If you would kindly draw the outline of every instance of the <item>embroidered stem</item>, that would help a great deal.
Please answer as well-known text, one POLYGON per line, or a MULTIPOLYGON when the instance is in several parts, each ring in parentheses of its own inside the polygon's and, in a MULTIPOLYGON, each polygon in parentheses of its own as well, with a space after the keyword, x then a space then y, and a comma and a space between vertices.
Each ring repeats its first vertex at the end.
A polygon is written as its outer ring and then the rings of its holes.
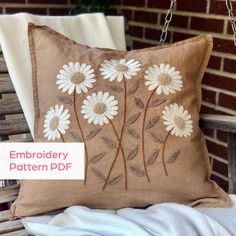
POLYGON ((112 126, 114 132, 119 143, 119 146, 122 153, 123 161, 124 165, 125 179, 125 188, 127 191, 127 167, 125 158, 124 151, 121 141, 117 132, 112 121, 110 119, 110 122, 112 126))
POLYGON ((150 183, 150 179, 148 174, 146 162, 145 151, 145 136, 144 138, 145 132, 145 126, 147 111, 150 101, 152 97, 155 92, 155 90, 153 90, 153 91, 148 99, 147 103, 144 110, 143 124, 142 127, 142 149, 143 163, 145 174, 149 183, 150 183))
POLYGON ((82 141, 84 142, 85 156, 85 162, 86 160, 85 167, 85 174, 84 185, 86 184, 87 178, 88 161, 88 156, 87 147, 84 136, 83 131, 80 124, 77 112, 76 105, 76 91, 74 91, 73 98, 73 104, 74 110, 76 121, 80 131, 82 141))
MULTIPOLYGON (((126 102, 127 98, 127 91, 125 78, 123 79, 124 83, 124 110, 123 123, 121 131, 121 135, 120 135, 118 147, 116 152, 115 157, 113 161, 107 177, 102 190, 104 191, 106 187, 107 183, 109 179, 113 168, 118 157, 120 146, 121 148, 121 144, 123 136, 126 120, 126 111, 127 107, 126 109, 127 103, 126 105, 127 101, 126 102)), ((125 189, 127 189, 127 182, 125 182, 125 189)), ((125 167, 126 169, 126 165, 125 163, 125 167)), ((126 171, 127 173, 127 168, 126 171)))
POLYGON ((171 132, 168 132, 167 136, 165 138, 162 149, 162 162, 164 170, 166 176, 168 176, 168 174, 165 162, 164 154, 165 150, 165 146, 168 138, 171 132))
POLYGON ((65 142, 64 138, 61 132, 60 134, 62 142, 65 142))

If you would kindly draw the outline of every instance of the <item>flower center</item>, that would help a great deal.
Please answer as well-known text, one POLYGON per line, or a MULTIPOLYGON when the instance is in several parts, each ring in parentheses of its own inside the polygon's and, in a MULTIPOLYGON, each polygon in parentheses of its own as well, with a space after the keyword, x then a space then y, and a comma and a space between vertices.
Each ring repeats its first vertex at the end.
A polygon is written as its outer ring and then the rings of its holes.
POLYGON ((160 85, 164 86, 168 86, 171 82, 171 76, 167 74, 162 74, 158 76, 157 79, 160 85))
POLYGON ((58 128, 59 124, 59 118, 56 116, 52 118, 50 122, 50 130, 54 131, 58 128))
POLYGON ((78 72, 77 72, 71 76, 70 80, 72 83, 77 85, 78 84, 82 83, 84 81, 85 77, 82 73, 78 72))
POLYGON ((103 103, 97 103, 94 107, 94 109, 93 109, 96 114, 103 114, 106 110, 106 105, 103 103))
POLYGON ((115 70, 119 72, 126 72, 128 69, 129 68, 125 65, 123 64, 118 64, 115 66, 115 70))
POLYGON ((174 118, 174 122, 178 128, 183 129, 184 129, 185 125, 185 122, 183 118, 179 116, 175 116, 174 118))

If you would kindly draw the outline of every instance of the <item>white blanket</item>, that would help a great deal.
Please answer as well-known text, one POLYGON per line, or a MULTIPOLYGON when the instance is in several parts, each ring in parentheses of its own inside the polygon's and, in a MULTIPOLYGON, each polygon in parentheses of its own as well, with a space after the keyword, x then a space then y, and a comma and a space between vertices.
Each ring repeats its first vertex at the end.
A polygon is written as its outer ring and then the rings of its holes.
POLYGON ((11 15, 0 15, 0 43, 5 58, 9 73, 17 94, 18 98, 20 102, 30 130, 33 136, 34 124, 34 111, 33 94, 31 74, 31 63, 28 42, 27 28, 29 21, 39 25, 47 25, 55 30, 79 43, 86 44, 92 47, 98 47, 125 50, 124 23, 124 18, 121 16, 109 16, 105 17, 103 13, 85 14, 74 16, 60 16, 56 17, 52 16, 40 16, 23 13, 11 15))
POLYGON ((46 236, 99 236, 236 236, 236 195, 229 195, 234 203, 234 207, 226 209, 222 208, 206 208, 198 209, 178 204, 170 203, 157 204, 150 207, 145 210, 141 209, 124 208, 117 211, 99 210, 92 210, 88 208, 80 206, 73 206, 66 209, 63 213, 53 216, 40 216, 24 218, 22 221, 29 233, 33 235, 46 236))

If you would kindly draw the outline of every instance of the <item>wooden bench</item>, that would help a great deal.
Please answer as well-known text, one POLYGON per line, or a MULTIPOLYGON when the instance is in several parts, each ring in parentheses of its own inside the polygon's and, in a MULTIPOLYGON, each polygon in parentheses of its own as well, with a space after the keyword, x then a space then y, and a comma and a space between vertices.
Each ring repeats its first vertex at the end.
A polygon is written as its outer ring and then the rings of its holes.
MULTIPOLYGON (((20 142, 30 142, 32 139, 20 105, 9 77, 2 53, 0 55, 0 142, 7 142, 15 141, 20 142)), ((202 115, 200 122, 201 127, 220 130, 224 131, 228 133, 228 146, 229 180, 229 193, 236 193, 236 117, 217 115, 202 115)), ((12 203, 17 197, 20 185, 17 181, 11 180, 0 181, 0 235, 11 236, 24 236, 28 235, 23 226, 20 220, 8 221, 8 210, 12 203)))

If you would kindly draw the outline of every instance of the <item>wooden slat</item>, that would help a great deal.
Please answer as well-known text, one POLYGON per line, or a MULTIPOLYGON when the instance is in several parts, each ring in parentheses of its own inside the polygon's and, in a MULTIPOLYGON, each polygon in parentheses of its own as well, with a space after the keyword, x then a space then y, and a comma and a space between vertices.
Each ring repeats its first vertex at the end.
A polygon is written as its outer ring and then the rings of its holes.
POLYGON ((200 126, 203 128, 208 128, 225 131, 227 132, 231 132, 235 133, 236 131, 236 117, 232 116, 218 115, 211 115, 205 114, 207 115, 201 115, 200 122, 200 126))
POLYGON ((7 67, 4 59, 2 53, 0 56, 0 73, 7 73, 7 67))
POLYGON ((0 78, 0 94, 13 93, 15 92, 14 88, 10 80, 5 80, 7 79, 0 78))
POLYGON ((29 131, 29 129, 25 119, 23 118, 18 118, 20 119, 6 120, 1 120, 0 123, 0 136, 8 135, 12 135, 19 134, 28 133, 29 131))
POLYGON ((20 185, 18 184, 15 185, 1 188, 0 189, 0 203, 5 203, 13 201, 16 199, 19 192, 19 189, 20 185))
POLYGON ((3 234, 16 231, 19 230, 24 229, 24 227, 21 221, 22 220, 15 220, 13 221, 8 221, 0 223, 0 235, 3 234))
POLYGON ((17 98, 9 98, 7 99, 0 99, 0 115, 16 114, 21 113, 22 113, 22 109, 20 104, 17 98))
POLYGON ((0 222, 3 222, 8 221, 9 210, 4 210, 6 211, 0 211, 0 222))
POLYGON ((228 161, 229 179, 229 193, 234 194, 236 194, 236 133, 228 133, 227 144, 228 142, 228 148, 227 146, 228 154, 228 161))
POLYGON ((10 140, 5 140, 1 142, 5 142, 7 143, 16 142, 33 142, 33 139, 30 133, 23 135, 18 135, 18 137, 13 139, 11 139, 11 135, 9 139, 10 140))
POLYGON ((1 235, 3 236, 29 236, 29 235, 26 230, 22 229, 24 230, 20 230, 8 233, 4 234, 1 235))

